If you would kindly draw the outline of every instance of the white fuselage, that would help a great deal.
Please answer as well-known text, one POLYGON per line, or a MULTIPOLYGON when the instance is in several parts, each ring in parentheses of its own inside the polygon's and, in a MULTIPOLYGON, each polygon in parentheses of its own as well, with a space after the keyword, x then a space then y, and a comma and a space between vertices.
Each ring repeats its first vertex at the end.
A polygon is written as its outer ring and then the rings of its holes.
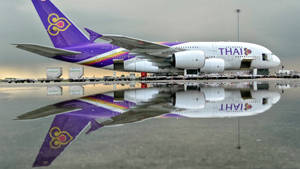
MULTIPOLYGON (((275 104, 279 101, 281 96, 277 91, 261 90, 256 90, 244 88, 245 89, 228 89, 220 87, 203 87, 199 90, 185 90, 176 92, 173 96, 172 107, 170 110, 169 114, 173 114, 179 117, 198 118, 214 118, 235 117, 252 116, 257 114, 262 113, 268 110, 275 104), (249 99, 242 95, 242 91, 248 91, 249 99)), ((149 103, 157 97, 162 89, 156 88, 148 88, 146 89, 129 90, 124 92, 124 100, 134 103, 136 106, 145 104, 149 103)), ((117 110, 113 107, 105 107, 116 112, 122 113, 125 111, 117 110)), ((113 93, 107 93, 106 95, 113 96, 113 93)), ((155 105, 152 107, 148 107, 148 109, 154 109, 155 105)), ((147 112, 147 109, 144 110, 147 112)))
MULTIPOLYGON (((216 59, 224 61, 223 70, 229 70, 252 69, 267 69, 279 66, 281 60, 268 49, 262 46, 250 43, 238 42, 188 42, 186 43, 182 43, 178 45, 172 46, 172 48, 185 51, 200 51, 204 53, 205 60, 207 65, 209 60, 213 62, 210 63, 213 64, 216 59)), ((154 61, 151 59, 145 59, 146 57, 142 55, 137 55, 137 56, 128 60, 124 61, 124 71, 149 72, 155 73, 164 72, 179 72, 185 69, 196 69, 193 67, 188 67, 189 63, 188 57, 185 61, 187 62, 187 67, 183 68, 174 67, 174 68, 167 67, 163 67, 161 61, 154 61)), ((208 69, 200 66, 198 70, 209 73, 214 73, 214 69, 209 67, 208 67, 210 71, 204 71, 208 69)), ((110 65, 103 68, 107 69, 114 70, 114 65, 110 65)), ((193 59, 189 62, 193 63, 193 59)))

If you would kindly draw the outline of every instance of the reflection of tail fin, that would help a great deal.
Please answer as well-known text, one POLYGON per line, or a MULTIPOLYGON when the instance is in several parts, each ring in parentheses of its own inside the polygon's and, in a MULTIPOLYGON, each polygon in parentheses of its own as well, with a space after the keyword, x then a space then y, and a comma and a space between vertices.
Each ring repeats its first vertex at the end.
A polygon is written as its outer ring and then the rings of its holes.
POLYGON ((50 2, 50 0, 32 0, 33 3, 40 17, 42 22, 50 37, 55 47, 60 48, 78 45, 86 43, 89 43, 89 41, 85 36, 69 19, 50 2))
POLYGON ((76 140, 75 139, 82 130, 89 124, 90 120, 89 118, 82 118, 82 117, 70 114, 64 114, 60 115, 57 115, 54 119, 52 124, 47 134, 43 144, 37 157, 32 167, 36 167, 47 166, 51 165, 52 161, 56 159, 72 141, 76 140))

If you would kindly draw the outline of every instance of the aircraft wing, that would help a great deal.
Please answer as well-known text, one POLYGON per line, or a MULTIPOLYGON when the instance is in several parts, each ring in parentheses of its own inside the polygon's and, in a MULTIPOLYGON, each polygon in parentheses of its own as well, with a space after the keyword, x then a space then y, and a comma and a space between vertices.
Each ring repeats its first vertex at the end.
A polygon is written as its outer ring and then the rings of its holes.
POLYGON ((17 48, 27 51, 44 56, 52 58, 52 57, 61 56, 74 56, 82 53, 80 52, 74 51, 62 49, 49 47, 40 45, 32 44, 14 44, 12 45, 16 45, 17 48))
POLYGON ((126 112, 119 115, 113 117, 109 120, 103 122, 101 125, 106 126, 123 124, 132 123, 141 121, 152 118, 160 116, 165 114, 170 113, 170 111, 166 109, 162 109, 144 108, 135 108, 137 109, 130 110, 126 112))
POLYGON ((161 57, 165 57, 171 55, 175 52, 179 52, 178 51, 177 49, 174 49, 166 45, 153 42, 139 39, 125 36, 121 35, 103 35, 103 36, 99 38, 110 41, 110 43, 120 47, 128 49, 130 52, 135 53, 147 54, 149 55, 161 57))
POLYGON ((172 104, 170 104, 171 100, 170 99, 170 93, 160 93, 154 98, 146 102, 141 103, 135 107, 131 108, 124 112, 118 115, 114 116, 109 119, 99 123, 95 121, 91 123, 91 128, 85 133, 88 134, 96 130, 105 126, 110 126, 126 124, 130 123, 139 122, 148 119, 161 116, 165 114, 169 113, 174 109, 172 104))
POLYGON ((99 34, 93 31, 86 28, 85 30, 90 34, 90 38, 92 42, 98 38, 108 41, 110 41, 111 44, 127 49, 132 53, 143 54, 147 54, 153 56, 160 57, 164 57, 164 58, 169 56, 176 52, 183 50, 181 49, 175 49, 163 44, 144 40, 139 39, 121 35, 103 34, 99 34))
POLYGON ((160 50, 169 49, 169 47, 168 46, 152 42, 130 37, 119 35, 104 35, 100 38, 106 40, 111 41, 112 44, 123 47, 129 50, 140 49, 157 50, 157 49, 160 50))

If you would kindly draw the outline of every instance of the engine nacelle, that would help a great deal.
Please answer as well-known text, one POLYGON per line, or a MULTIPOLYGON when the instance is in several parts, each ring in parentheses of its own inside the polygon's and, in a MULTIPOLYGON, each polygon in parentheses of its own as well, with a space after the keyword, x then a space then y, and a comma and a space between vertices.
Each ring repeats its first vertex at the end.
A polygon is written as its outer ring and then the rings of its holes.
POLYGON ((181 52, 177 52, 173 54, 173 59, 174 65, 176 68, 187 69, 199 69, 203 67, 205 63, 205 59, 204 52, 202 51, 183 51, 181 52))
POLYGON ((200 69, 201 72, 208 73, 217 73, 224 72, 225 67, 225 63, 223 59, 211 58, 205 60, 205 64, 203 68, 200 69))
POLYGON ((143 102, 148 102, 156 96, 159 92, 158 88, 146 88, 148 89, 143 89, 129 90, 125 91, 124 96, 125 100, 128 101, 132 102, 137 104, 143 102))
POLYGON ((125 63, 124 67, 126 71, 141 72, 145 72, 158 73, 160 70, 158 66, 153 65, 153 63, 149 61, 143 60, 135 60, 135 62, 129 63, 125 63))
POLYGON ((195 90, 194 91, 190 90, 192 91, 187 91, 177 92, 174 98, 173 104, 176 108, 189 109, 201 109, 205 107, 205 98, 203 93, 199 91, 195 90))

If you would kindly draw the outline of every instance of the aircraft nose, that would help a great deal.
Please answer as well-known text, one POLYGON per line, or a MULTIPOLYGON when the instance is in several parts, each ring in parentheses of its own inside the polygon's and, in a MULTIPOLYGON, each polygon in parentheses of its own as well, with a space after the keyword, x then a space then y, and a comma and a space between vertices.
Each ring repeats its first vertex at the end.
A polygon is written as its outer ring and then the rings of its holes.
POLYGON ((278 56, 274 55, 273 54, 273 58, 275 65, 275 67, 279 66, 281 63, 281 62, 278 56))
POLYGON ((280 100, 281 96, 280 94, 276 92, 275 94, 274 92, 271 98, 272 105, 273 104, 275 104, 280 100))

